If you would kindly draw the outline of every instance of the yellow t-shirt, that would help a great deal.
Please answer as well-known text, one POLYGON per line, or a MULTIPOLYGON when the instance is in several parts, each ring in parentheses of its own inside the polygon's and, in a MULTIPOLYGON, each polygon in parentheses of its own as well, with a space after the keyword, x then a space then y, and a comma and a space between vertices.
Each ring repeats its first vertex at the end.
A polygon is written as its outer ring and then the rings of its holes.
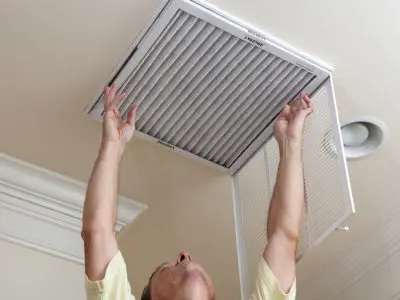
MULTIPOLYGON (((118 252, 107 267, 105 278, 99 281, 90 281, 86 276, 86 292, 88 300, 135 300, 134 296, 131 293, 131 288, 127 276, 126 266, 121 252, 118 252)), ((296 283, 295 281, 289 293, 285 293, 280 290, 278 283, 264 259, 262 258, 259 263, 258 268, 258 272, 255 291, 252 295, 251 300, 294 300, 296 292, 296 283)))

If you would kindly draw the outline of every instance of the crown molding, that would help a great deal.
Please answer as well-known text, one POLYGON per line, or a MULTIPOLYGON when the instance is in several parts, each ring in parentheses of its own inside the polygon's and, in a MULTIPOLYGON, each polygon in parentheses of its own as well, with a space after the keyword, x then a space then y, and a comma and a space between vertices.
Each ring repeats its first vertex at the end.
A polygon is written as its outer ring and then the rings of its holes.
MULTIPOLYGON (((84 260, 83 245, 80 235, 82 223, 83 206, 86 190, 86 184, 51 171, 31 164, 4 154, 0 152, 0 239, 8 241, 71 261, 82 264, 84 260)), ((147 209, 146 205, 123 196, 118 196, 118 213, 115 228, 116 232, 120 232, 123 228, 136 219, 147 209)))

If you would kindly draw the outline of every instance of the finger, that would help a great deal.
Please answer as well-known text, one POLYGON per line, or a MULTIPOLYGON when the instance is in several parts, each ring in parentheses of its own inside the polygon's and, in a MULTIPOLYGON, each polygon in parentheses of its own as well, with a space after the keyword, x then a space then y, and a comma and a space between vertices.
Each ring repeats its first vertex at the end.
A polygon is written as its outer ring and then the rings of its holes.
POLYGON ((304 104, 302 99, 301 98, 297 98, 299 99, 294 100, 294 105, 293 105, 295 110, 301 110, 303 108, 304 104))
POLYGON ((109 99, 110 87, 108 86, 106 86, 104 92, 104 107, 107 108, 109 104, 109 99))
POLYGON ((311 112, 310 113, 313 111, 314 107, 314 106, 310 98, 306 95, 304 99, 304 101, 307 107, 306 110, 311 112))
POLYGON ((117 99, 118 99, 118 102, 123 100, 126 96, 126 92, 124 92, 120 94, 117 99))
POLYGON ((286 104, 278 116, 278 118, 287 118, 290 114, 291 109, 289 104, 286 104))
POLYGON ((312 114, 313 110, 313 108, 311 107, 309 107, 305 109, 300 112, 299 114, 301 117, 302 118, 306 119, 308 116, 312 114))
POLYGON ((307 117, 313 113, 313 107, 312 106, 308 107, 305 111, 305 113, 307 117))
POLYGON ((301 99, 296 99, 291 102, 290 109, 289 113, 291 118, 295 118, 298 113, 303 109, 303 104, 301 99))
POLYGON ((110 91, 110 87, 108 86, 106 86, 104 92, 104 96, 107 97, 108 96, 110 91))
POLYGON ((118 104, 120 102, 125 99, 126 95, 126 93, 125 92, 121 93, 117 98, 116 96, 115 103, 113 104, 118 104))
POLYGON ((310 102, 309 102, 306 100, 305 99, 303 95, 302 95, 300 99, 294 100, 294 103, 292 107, 292 113, 293 115, 297 115, 300 111, 302 111, 310 106, 310 102))
POLYGON ((306 103, 308 107, 311 106, 311 102, 312 104, 311 100, 308 95, 303 92, 301 94, 301 99, 306 103))
POLYGON ((113 109, 113 111, 115 116, 118 123, 118 126, 122 124, 123 123, 122 120, 121 115, 119 111, 115 106, 113 109))
POLYGON ((294 99, 289 103, 292 108, 297 108, 301 107, 302 102, 302 98, 301 97, 297 97, 294 99))
POLYGON ((125 92, 119 95, 120 96, 116 96, 110 101, 113 103, 110 103, 114 106, 116 105, 126 97, 126 93, 125 92))
POLYGON ((135 123, 136 118, 136 114, 138 107, 137 105, 133 106, 129 111, 127 117, 127 123, 131 125, 134 125, 135 123))
POLYGON ((114 100, 114 98, 118 89, 118 87, 116 83, 114 82, 111 86, 110 92, 109 94, 109 98, 113 100, 114 100))

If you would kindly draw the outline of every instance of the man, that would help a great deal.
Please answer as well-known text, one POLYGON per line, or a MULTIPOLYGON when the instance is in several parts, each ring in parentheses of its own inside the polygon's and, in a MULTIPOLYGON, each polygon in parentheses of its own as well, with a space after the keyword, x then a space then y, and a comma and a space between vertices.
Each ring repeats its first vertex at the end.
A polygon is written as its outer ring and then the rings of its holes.
MULTIPOLYGON (((127 121, 123 124, 116 104, 125 98, 125 94, 117 95, 117 85, 105 88, 104 118, 102 144, 88 186, 84 208, 82 237, 84 241, 85 255, 86 287, 88 300, 124 300, 133 299, 127 277, 126 266, 118 247, 114 232, 114 226, 117 210, 118 167, 123 153, 135 130, 135 114, 138 107, 134 107, 128 112, 127 121)), ((302 160, 302 134, 305 120, 312 111, 311 101, 305 94, 301 94, 300 98, 285 106, 276 121, 274 129, 280 152, 280 161, 276 184, 270 206, 267 224, 267 237, 268 241, 259 264, 256 288, 252 296, 252 300, 266 300, 295 299, 296 288, 295 281, 295 257, 300 231, 304 198, 302 160)), ((186 252, 181 252, 175 262, 158 266, 151 276, 142 296, 141 300, 215 300, 213 283, 203 268, 186 252)))

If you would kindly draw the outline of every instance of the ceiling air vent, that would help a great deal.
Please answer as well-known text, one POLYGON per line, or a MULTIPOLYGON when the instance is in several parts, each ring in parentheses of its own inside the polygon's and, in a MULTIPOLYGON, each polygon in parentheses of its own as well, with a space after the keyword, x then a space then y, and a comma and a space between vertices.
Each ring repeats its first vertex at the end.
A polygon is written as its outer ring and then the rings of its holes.
MULTIPOLYGON (((119 105, 124 118, 132 105, 140 105, 137 117, 137 127, 138 135, 151 140, 168 149, 199 160, 232 174, 236 173, 267 141, 272 135, 272 124, 275 118, 284 105, 302 91, 312 94, 330 75, 328 70, 270 39, 256 30, 232 18, 222 14, 208 4, 182 0, 172 0, 166 2, 136 41, 129 52, 112 75, 108 85, 115 81, 127 95, 126 100, 119 105)), ((91 103, 86 112, 91 116, 101 122, 103 110, 103 94, 99 94, 91 103)))

